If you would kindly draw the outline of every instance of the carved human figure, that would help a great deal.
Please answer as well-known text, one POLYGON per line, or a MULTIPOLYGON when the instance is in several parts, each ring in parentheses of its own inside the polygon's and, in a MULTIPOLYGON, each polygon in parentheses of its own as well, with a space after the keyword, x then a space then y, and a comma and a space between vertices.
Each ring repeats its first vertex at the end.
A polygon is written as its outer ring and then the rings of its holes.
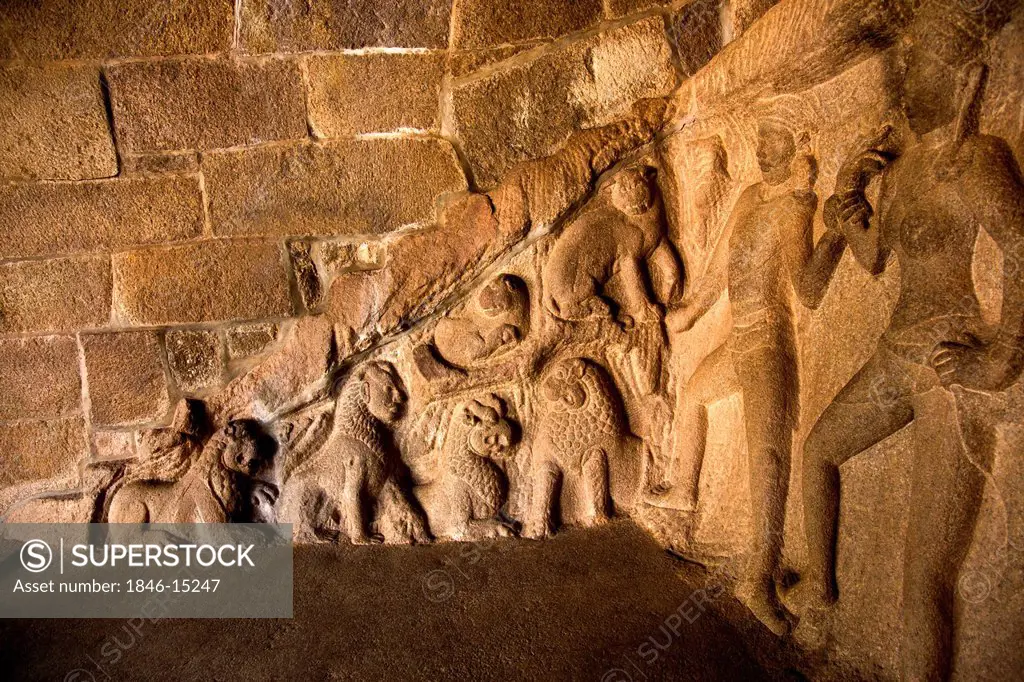
POLYGON ((695 509, 707 435, 707 406, 734 393, 742 393, 754 527, 752 552, 737 593, 760 620, 779 635, 789 627, 774 587, 781 551, 793 432, 798 419, 799 387, 794 298, 813 308, 820 304, 846 243, 836 230, 827 231, 815 246, 813 242, 813 218, 817 203, 814 158, 799 152, 793 134, 779 122, 762 121, 758 129, 757 159, 764 180, 746 188, 738 199, 712 257, 706 276, 685 297, 682 306, 668 314, 667 325, 675 331, 689 330, 727 288, 734 322, 726 342, 703 360, 679 394, 675 419, 674 460, 665 465, 664 479, 648 500, 658 506, 695 509))
POLYGON ((372 539, 406 543, 430 540, 424 517, 411 497, 404 469, 391 439, 390 427, 401 415, 406 398, 397 372, 391 364, 383 361, 369 361, 359 366, 344 383, 337 398, 332 429, 322 449, 294 468, 285 484, 282 505, 282 517, 297 524, 297 537, 336 539, 342 529, 353 544, 368 544, 372 539), (375 524, 379 532, 386 529, 393 532, 371 533, 375 524))
POLYGON ((249 420, 231 421, 211 436, 201 448, 195 447, 188 437, 180 438, 176 444, 150 452, 149 456, 129 465, 107 493, 109 502, 108 521, 114 523, 212 523, 274 521, 272 510, 276 499, 276 485, 256 476, 266 468, 273 454, 272 446, 257 423, 249 420))
POLYGON ((662 316, 659 305, 675 304, 682 291, 682 278, 679 257, 668 236, 664 210, 657 190, 653 168, 633 167, 617 175, 606 197, 601 197, 579 217, 566 227, 553 246, 543 269, 544 305, 553 316, 566 320, 581 320, 596 316, 613 316, 628 329, 642 322, 660 321, 662 316), (605 288, 613 277, 618 278, 620 295, 614 300, 605 288))
POLYGON ((977 115, 987 68, 980 58, 984 36, 999 27, 998 3, 966 16, 967 9, 931 2, 917 12, 902 52, 901 100, 912 137, 900 152, 893 152, 889 129, 850 158, 838 173, 836 194, 826 202, 826 219, 844 233, 858 262, 871 273, 881 273, 893 253, 900 263, 901 296, 873 355, 831 402, 812 429, 803 448, 803 497, 808 559, 795 599, 806 604, 798 632, 804 640, 822 643, 829 624, 829 612, 838 595, 835 570, 840 498, 840 465, 913 422, 914 446, 909 525, 904 553, 902 668, 905 679, 946 679, 952 671, 955 591, 960 567, 969 548, 982 495, 984 472, 991 464, 995 446, 995 416, 977 403, 984 393, 1002 391, 1016 380, 1024 363, 1024 282, 1017 275, 1004 277, 1001 320, 994 328, 984 324, 972 281, 972 255, 980 226, 1000 245, 1006 261, 1024 256, 1024 184, 1012 152, 1002 139, 977 133, 977 115), (867 184, 880 175, 880 193, 875 208, 864 198, 867 184))
POLYGON ((608 520, 612 502, 619 508, 630 508, 636 491, 630 488, 639 484, 640 440, 631 434, 617 390, 607 372, 595 363, 582 358, 555 360, 543 374, 540 382, 536 423, 534 428, 531 465, 533 482, 531 507, 522 535, 532 538, 544 538, 552 533, 552 513, 557 503, 556 496, 562 476, 574 476, 580 484, 584 510, 583 525, 596 525, 608 520))
POLYGON ((511 454, 514 437, 513 425, 505 416, 505 406, 499 398, 493 394, 466 402, 456 409, 446 438, 443 456, 445 469, 444 488, 454 522, 451 537, 457 540, 475 540, 512 535, 510 528, 501 521, 498 514, 505 503, 507 492, 507 484, 502 471, 492 460, 507 458, 511 454))

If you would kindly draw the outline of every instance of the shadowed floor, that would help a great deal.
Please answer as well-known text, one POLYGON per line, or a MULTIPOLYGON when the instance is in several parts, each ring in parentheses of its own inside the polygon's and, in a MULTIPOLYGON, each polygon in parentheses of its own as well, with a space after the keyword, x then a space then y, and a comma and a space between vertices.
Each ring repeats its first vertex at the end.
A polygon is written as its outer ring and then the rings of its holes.
POLYGON ((295 618, 291 620, 167 620, 143 623, 137 635, 120 620, 64 620, 0 621, 0 667, 9 679, 38 680, 191 680, 590 680, 599 681, 800 679, 782 663, 791 657, 733 598, 706 590, 703 570, 671 559, 640 529, 628 522, 617 522, 597 529, 568 531, 547 542, 508 540, 473 544, 457 543, 415 547, 300 547, 295 552, 295 618), (99 651, 114 638, 122 655, 114 662, 99 651), (102 671, 89 658, 105 663, 102 671))

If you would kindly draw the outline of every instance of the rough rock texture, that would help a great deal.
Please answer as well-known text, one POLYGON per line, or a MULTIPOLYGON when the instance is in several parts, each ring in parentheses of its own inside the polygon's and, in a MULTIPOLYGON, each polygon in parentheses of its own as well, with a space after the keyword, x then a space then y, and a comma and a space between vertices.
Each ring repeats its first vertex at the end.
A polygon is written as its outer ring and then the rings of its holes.
POLYGON ((487 48, 539 39, 548 39, 582 30, 600 21, 603 9, 601 0, 554 0, 543 3, 519 2, 515 0, 464 0, 458 3, 453 27, 452 44, 455 49, 487 48))
POLYGON ((433 217, 435 198, 442 193, 465 189, 465 181, 451 146, 445 141, 426 139, 348 141, 278 146, 234 152, 204 154, 202 163, 210 205, 211 222, 216 235, 265 234, 288 235, 383 234, 401 226, 433 217))
POLYGON ((231 46, 233 23, 233 5, 231 0, 191 0, 187 2, 164 2, 142 3, 131 0, 42 0, 34 3, 15 0, 0 7, 0 59, 79 59, 209 53, 225 50, 231 46))
POLYGON ((380 3, 375 0, 317 0, 313 2, 276 2, 272 0, 251 0, 242 4, 241 45, 249 52, 294 52, 314 50, 338 50, 370 47, 447 48, 451 0, 400 0, 396 2, 380 3))
POLYGON ((99 68, 91 67, 0 68, 0 119, 5 122, 0 134, 0 178, 68 180, 110 177, 117 174, 118 164, 101 89, 99 68))
POLYGON ((51 336, 22 339, 0 340, 0 420, 31 419, 54 419, 80 413, 81 385, 79 375, 79 352, 74 337, 51 336))
POLYGON ((220 338, 216 332, 197 330, 173 330, 166 333, 165 341, 168 364, 175 382, 179 389, 185 392, 192 392, 207 388, 219 382, 223 371, 222 362, 222 346, 220 338))
POLYGON ((114 332, 99 334, 82 334, 81 339, 84 355, 92 423, 99 425, 124 425, 150 422, 162 417, 169 406, 163 354, 157 333, 149 332, 114 332))
POLYGON ((278 327, 274 324, 252 324, 236 326, 227 330, 226 335, 227 351, 230 359, 237 359, 251 356, 260 353, 277 339, 278 327))
POLYGON ((132 324, 165 324, 285 316, 292 312, 281 245, 261 240, 215 240, 206 242, 170 247, 158 247, 120 253, 113 255, 114 305, 117 316, 132 324))
POLYGON ((209 59, 127 63, 106 70, 119 144, 131 152, 191 149, 212 149, 284 139, 305 138, 306 124, 301 77, 297 62, 279 60, 252 62, 223 59, 209 59))
POLYGON ((94 431, 91 440, 91 448, 92 456, 95 461, 118 461, 130 459, 136 457, 135 434, 130 431, 94 431))
POLYGON ((7 486, 22 482, 50 478, 74 469, 76 463, 88 456, 85 426, 81 417, 67 419, 44 421, 27 421, 10 424, 0 424, 0 449, 5 455, 0 461, 0 485, 7 486))
POLYGON ((71 332, 79 329, 105 326, 109 322, 111 300, 110 293, 111 279, 109 256, 84 256, 8 263, 0 265, 0 280, 4 281, 0 293, 0 333, 31 332, 71 332))
POLYGON ((30 184, 19 183, 0 186, 0 257, 9 258, 115 249, 138 244, 185 239, 200 235, 203 225, 202 198, 198 179, 194 177, 169 177, 107 180, 69 184, 63 183, 30 184))
POLYGON ((428 54, 381 54, 314 56, 306 59, 305 66, 309 83, 309 118, 315 136, 330 138, 366 133, 392 132, 401 129, 437 130, 439 124, 439 92, 444 71, 445 53, 437 52, 428 54))

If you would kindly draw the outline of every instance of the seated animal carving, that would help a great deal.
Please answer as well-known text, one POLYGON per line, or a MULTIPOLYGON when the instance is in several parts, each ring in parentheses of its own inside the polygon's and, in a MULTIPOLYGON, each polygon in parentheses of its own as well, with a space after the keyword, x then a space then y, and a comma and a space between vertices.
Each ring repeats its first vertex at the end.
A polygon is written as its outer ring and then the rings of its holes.
POLYGON ((215 433, 201 449, 187 433, 175 445, 154 451, 150 456, 128 466, 122 477, 114 482, 107 494, 109 499, 108 521, 114 523, 211 523, 273 521, 277 490, 274 485, 256 477, 269 462, 273 454, 257 423, 250 420, 232 421, 215 433))
POLYGON ((556 492, 563 477, 576 477, 583 499, 583 525, 600 524, 608 519, 610 502, 621 508, 631 508, 639 485, 640 441, 630 432, 621 402, 611 379, 603 368, 583 357, 557 360, 545 373, 540 386, 532 456, 533 485, 530 512, 523 533, 526 537, 541 538, 551 535, 553 514, 557 504, 556 492))
POLYGON ((399 418, 406 398, 396 371, 389 362, 371 361, 359 367, 343 386, 337 399, 332 430, 324 446, 314 455, 296 467, 285 484, 281 517, 296 524, 296 539, 336 539, 343 528, 352 544, 367 544, 372 540, 402 543, 427 542, 430 538, 424 518, 406 490, 407 483, 404 468, 392 443, 389 427, 399 418))
POLYGON ((450 505, 454 528, 449 535, 455 540, 476 540, 495 537, 506 537, 512 534, 511 529, 500 521, 498 515, 506 500, 507 485, 501 470, 492 460, 506 458, 511 454, 514 440, 513 426, 505 416, 505 405, 494 394, 468 402, 456 409, 445 443, 444 459, 445 463, 444 488, 450 505))
POLYGON ((652 171, 634 168, 621 173, 611 186, 610 193, 598 198, 594 205, 568 226, 554 244, 542 273, 545 307, 555 317, 565 320, 582 320, 596 316, 611 316, 628 329, 638 323, 661 319, 660 305, 674 305, 682 296, 682 281, 680 259, 668 236, 663 207, 656 188, 652 171), (612 298, 606 287, 613 278, 618 280, 618 300, 612 298))

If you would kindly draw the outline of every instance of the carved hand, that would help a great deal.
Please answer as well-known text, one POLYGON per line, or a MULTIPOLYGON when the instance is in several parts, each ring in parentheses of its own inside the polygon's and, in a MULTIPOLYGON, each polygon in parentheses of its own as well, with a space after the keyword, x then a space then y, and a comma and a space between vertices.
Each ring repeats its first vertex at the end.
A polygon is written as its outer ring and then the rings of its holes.
POLYGON ((665 317, 665 323, 667 328, 671 331, 677 333, 688 331, 692 328, 702 315, 702 311, 700 306, 684 304, 669 310, 665 317))
POLYGON ((844 163, 837 174, 836 185, 836 194, 844 194, 852 190, 863 191, 874 177, 883 171, 892 160, 892 154, 885 151, 893 131, 893 127, 886 124, 877 134, 862 145, 857 153, 851 155, 844 163))
POLYGON ((1012 358, 1020 355, 1020 348, 1008 348, 1003 344, 996 342, 983 342, 975 340, 968 343, 944 342, 939 344, 933 352, 930 361, 943 386, 959 385, 965 388, 984 391, 1001 391, 1009 387, 1016 379, 1019 373, 1012 358))

